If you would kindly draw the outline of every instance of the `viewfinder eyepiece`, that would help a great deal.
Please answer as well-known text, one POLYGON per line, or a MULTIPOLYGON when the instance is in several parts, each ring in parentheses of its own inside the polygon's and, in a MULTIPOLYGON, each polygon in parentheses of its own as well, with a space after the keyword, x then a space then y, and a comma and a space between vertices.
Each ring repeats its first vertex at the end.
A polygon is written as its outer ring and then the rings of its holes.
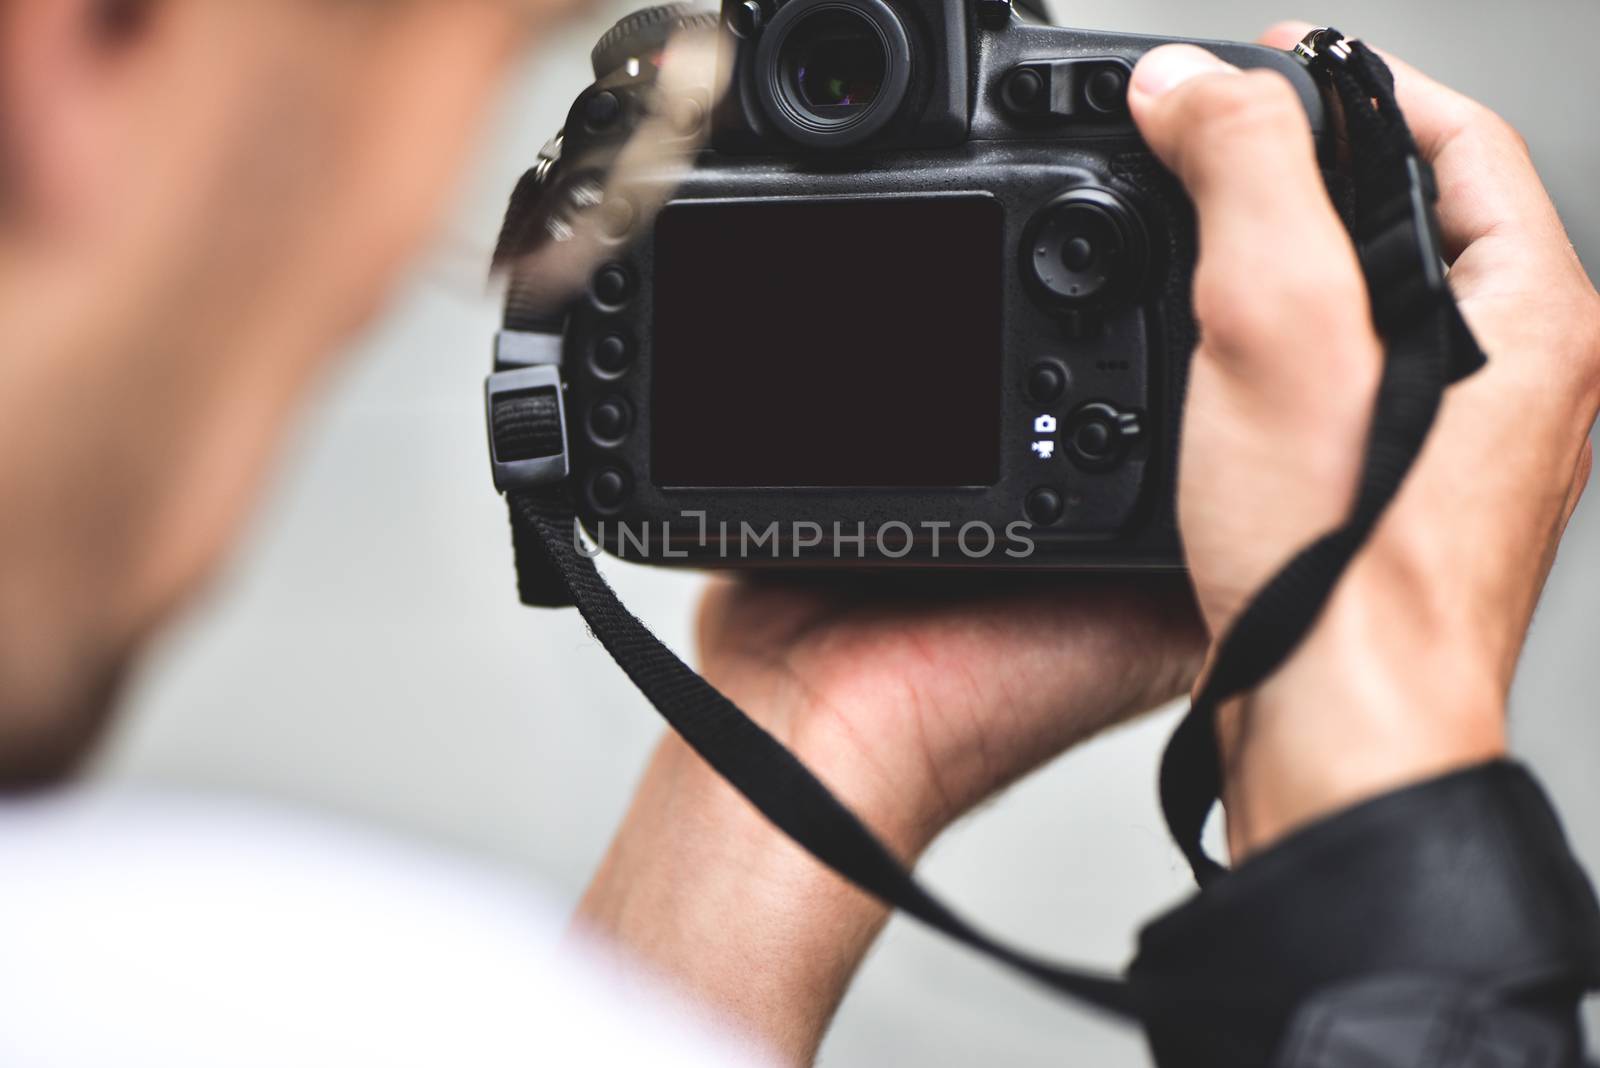
POLYGON ((897 113, 909 87, 911 56, 909 38, 901 21, 882 0, 794 0, 782 8, 764 34, 755 59, 757 88, 768 117, 789 138, 810 147, 844 147, 862 142, 881 129, 897 113))
POLYGON ((871 23, 854 13, 836 9, 820 13, 800 25, 792 35, 784 58, 794 69, 785 73, 798 88, 801 101, 812 110, 826 114, 824 109, 841 108, 861 109, 870 106, 878 96, 888 67, 888 60, 879 35, 871 23))

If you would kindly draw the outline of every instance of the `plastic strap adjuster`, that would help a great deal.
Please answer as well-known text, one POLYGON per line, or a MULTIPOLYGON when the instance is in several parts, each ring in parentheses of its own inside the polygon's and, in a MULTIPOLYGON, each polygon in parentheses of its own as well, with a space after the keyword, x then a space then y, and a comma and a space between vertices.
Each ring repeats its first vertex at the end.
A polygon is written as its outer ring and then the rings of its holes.
POLYGON ((1406 156, 1407 177, 1404 192, 1378 214, 1377 227, 1360 242, 1360 257, 1371 297, 1374 320, 1381 334, 1387 334, 1437 310, 1449 293, 1442 243, 1435 206, 1438 199, 1437 183, 1431 166, 1414 154, 1406 156))
POLYGON ((488 426, 491 466, 495 487, 502 493, 551 487, 567 478, 570 472, 567 428, 560 369, 549 364, 496 372, 487 378, 485 392, 486 418, 488 426))
POLYGON ((532 366, 559 365, 561 361, 563 338, 560 333, 546 333, 507 329, 499 332, 495 337, 493 370, 500 371, 532 366))

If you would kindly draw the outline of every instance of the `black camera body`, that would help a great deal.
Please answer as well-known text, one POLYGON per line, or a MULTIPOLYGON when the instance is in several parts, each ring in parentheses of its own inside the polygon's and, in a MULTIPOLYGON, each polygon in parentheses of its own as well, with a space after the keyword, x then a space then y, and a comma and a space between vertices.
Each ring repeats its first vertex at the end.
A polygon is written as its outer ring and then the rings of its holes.
MULTIPOLYGON (((728 0, 716 16, 660 8, 626 19, 596 50, 598 80, 573 105, 547 199, 582 198, 585 174, 603 173, 639 124, 656 115, 697 148, 648 210, 614 196, 603 205, 605 251, 582 296, 520 334, 513 316, 496 357, 501 372, 559 361, 569 484, 586 531, 609 553, 655 563, 697 566, 925 566, 1157 570, 1181 566, 1174 507, 1177 440, 1188 366, 1196 339, 1189 292, 1197 251, 1191 206, 1142 142, 1126 110, 1128 78, 1142 54, 1167 40, 1035 25, 1005 3, 940 0, 728 0), (727 90, 662 98, 651 53, 671 28, 714 21, 727 90)), ((1280 70, 1300 92, 1326 157, 1332 150, 1329 115, 1315 81, 1295 56, 1254 45, 1206 43, 1237 66, 1280 70)))

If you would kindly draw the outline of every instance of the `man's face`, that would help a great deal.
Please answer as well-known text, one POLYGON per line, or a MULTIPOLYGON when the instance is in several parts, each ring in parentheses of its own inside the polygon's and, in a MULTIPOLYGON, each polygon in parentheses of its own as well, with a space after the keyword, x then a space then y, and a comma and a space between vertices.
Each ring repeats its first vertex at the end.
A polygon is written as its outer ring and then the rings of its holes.
POLYGON ((372 313, 432 228, 504 66, 554 3, 500 0, 0 0, 0 784, 53 777, 76 761, 131 651, 210 571, 238 529, 296 399, 341 342, 372 313))

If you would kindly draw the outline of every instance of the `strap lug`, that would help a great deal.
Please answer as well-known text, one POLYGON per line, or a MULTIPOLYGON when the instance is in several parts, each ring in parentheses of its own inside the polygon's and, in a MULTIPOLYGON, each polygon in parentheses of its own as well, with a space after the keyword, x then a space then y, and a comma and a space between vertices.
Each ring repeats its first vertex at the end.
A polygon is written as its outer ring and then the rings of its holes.
POLYGON ((1350 39, 1336 29, 1329 27, 1312 30, 1293 50, 1293 54, 1307 63, 1313 65, 1324 62, 1346 63, 1353 55, 1350 39))

